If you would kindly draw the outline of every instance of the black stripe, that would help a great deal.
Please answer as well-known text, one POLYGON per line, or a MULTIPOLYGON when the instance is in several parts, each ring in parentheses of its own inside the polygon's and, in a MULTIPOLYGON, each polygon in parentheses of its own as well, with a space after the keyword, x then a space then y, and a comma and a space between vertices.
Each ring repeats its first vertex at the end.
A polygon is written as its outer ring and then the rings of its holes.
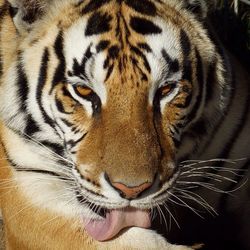
POLYGON ((173 142, 176 149, 178 149, 180 147, 181 143, 182 142, 175 137, 172 137, 173 142))
POLYGON ((107 57, 104 62, 103 64, 103 68, 106 69, 109 67, 110 58, 108 57, 107 57))
MULTIPOLYGON (((131 61, 134 67, 134 70, 136 70, 136 68, 141 76, 140 80, 142 81, 140 82, 148 81, 148 78, 144 71, 140 68, 138 64, 138 60, 131 55, 130 57, 130 61, 131 61)), ((139 87, 138 83, 137 81, 137 84, 139 87)))
POLYGON ((85 32, 85 36, 89 36, 101 34, 106 32, 110 31, 111 27, 110 23, 112 19, 112 16, 106 13, 96 12, 89 18, 85 32))
POLYGON ((106 77, 104 81, 105 82, 108 80, 114 69, 114 64, 110 65, 112 66, 109 66, 106 77))
POLYGON ((74 124, 67 120, 63 118, 61 118, 61 121, 67 126, 72 128, 75 124, 74 124))
POLYGON ((155 94, 153 102, 154 116, 156 119, 160 119, 162 118, 162 114, 161 110, 160 103, 162 96, 161 90, 159 89, 158 89, 155 94))
POLYGON ((195 53, 197 61, 197 70, 196 68, 197 79, 200 89, 200 91, 201 93, 204 86, 204 79, 203 64, 202 59, 197 49, 196 48, 195 53))
POLYGON ((215 87, 216 77, 215 78, 216 74, 216 65, 215 63, 210 65, 209 65, 207 77, 207 81, 206 85, 207 85, 206 97, 205 102, 206 104, 212 100, 214 96, 215 87))
POLYGON ((170 57, 167 53, 165 49, 162 50, 162 55, 168 66, 169 70, 167 78, 168 77, 172 74, 170 73, 175 73, 179 71, 180 67, 179 63, 177 59, 174 59, 174 60, 170 58, 170 57))
POLYGON ((196 49, 196 54, 197 62, 196 69, 198 89, 198 95, 196 101, 192 110, 187 116, 188 123, 195 119, 199 110, 200 105, 202 101, 203 95, 204 82, 203 77, 203 64, 199 53, 196 49))
POLYGON ((187 80, 190 82, 192 82, 192 61, 186 58, 185 57, 183 64, 183 70, 182 79, 187 80))
POLYGON ((56 106, 58 111, 65 114, 66 112, 62 103, 61 100, 60 101, 57 97, 55 100, 56 102, 56 106))
POLYGON ((59 112, 66 114, 73 114, 73 112, 68 112, 66 111, 62 102, 62 101, 57 98, 56 97, 55 102, 56 106, 59 112))
POLYGON ((62 91, 64 96, 69 98, 72 99, 72 96, 65 85, 64 85, 62 89, 62 91))
POLYGON ((13 18, 17 15, 18 11, 18 8, 10 6, 9 9, 9 13, 11 17, 12 18, 13 18))
MULTIPOLYGON (((52 151, 61 156, 63 156, 64 152, 64 147, 62 145, 55 143, 45 140, 44 141, 40 141, 41 144, 46 147, 51 149, 52 151)), ((60 162, 60 159, 59 160, 60 162)))
POLYGON ((157 14, 157 10, 155 5, 150 1, 146 0, 125 0, 125 3, 130 7, 136 11, 144 15, 155 16, 157 14))
POLYGON ((148 72, 151 73, 151 68, 146 57, 141 51, 141 50, 136 47, 131 45, 130 47, 131 51, 135 52, 137 56, 141 57, 143 59, 144 65, 148 72))
POLYGON ((84 55, 81 63, 79 64, 76 58, 74 58, 73 63, 73 74, 84 80, 88 80, 88 77, 86 73, 86 65, 89 60, 90 59, 92 55, 91 50, 91 44, 87 49, 84 55))
POLYGON ((71 130, 74 134, 76 134, 80 132, 81 130, 76 124, 75 127, 72 127, 71 130))
POLYGON ((48 48, 45 48, 41 62, 41 64, 38 82, 36 93, 36 99, 43 117, 44 121, 52 127, 53 127, 54 123, 54 121, 49 117, 44 108, 42 102, 43 93, 45 84, 46 84, 47 78, 47 74, 49 58, 49 53, 48 48))
POLYGON ((152 50, 148 44, 146 43, 138 43, 137 45, 140 49, 144 50, 149 53, 153 51, 152 50))
POLYGON ((111 41, 105 40, 101 40, 103 41, 100 41, 96 47, 96 49, 97 53, 98 53, 104 50, 109 46, 110 42, 111 41))
POLYGON ((61 82, 65 82, 65 71, 66 65, 65 58, 63 52, 63 33, 60 31, 57 36, 54 45, 54 50, 57 57, 59 61, 59 64, 55 72, 51 88, 49 93, 51 94, 54 88, 57 84, 61 82))
POLYGON ((129 38, 131 34, 130 30, 124 17, 124 16, 121 15, 121 13, 117 13, 116 16, 116 23, 115 34, 117 38, 120 42, 122 50, 124 47, 124 42, 129 43, 129 38))
POLYGON ((190 59, 189 58, 190 53, 191 49, 191 44, 189 39, 185 31, 183 30, 181 30, 180 37, 180 42, 182 50, 183 56, 183 74, 182 78, 191 82, 192 82, 192 63, 190 59))
POLYGON ((131 63, 132 61, 133 66, 138 67, 138 61, 135 57, 131 55, 130 57, 131 63))
POLYGON ((38 17, 42 14, 40 8, 35 8, 33 9, 28 11, 22 18, 23 21, 29 24, 31 24, 35 22, 38 17))
POLYGON ((119 54, 120 49, 119 48, 117 45, 115 45, 111 46, 108 50, 108 56, 112 59, 117 59, 117 58, 119 54))
POLYGON ((191 49, 191 44, 186 32, 182 29, 181 28, 180 37, 180 42, 182 49, 182 50, 184 57, 185 58, 189 57, 189 56, 191 49))
POLYGON ((87 14, 89 12, 95 11, 97 10, 104 5, 110 2, 110 0, 92 0, 83 8, 82 13, 83 14, 87 14))
POLYGON ((83 140, 86 136, 88 133, 86 133, 82 135, 78 140, 74 141, 75 140, 70 140, 67 142, 65 143, 68 145, 72 148, 76 146, 76 144, 77 144, 83 140))
POLYGON ((162 29, 158 26, 149 20, 148 20, 144 18, 135 17, 131 17, 130 24, 131 28, 136 32, 143 35, 155 34, 159 34, 162 33, 162 29))
POLYGON ((146 81, 144 82, 148 81, 148 77, 147 76, 139 66, 138 65, 136 66, 139 71, 139 72, 141 76, 140 81, 141 79, 141 83, 142 82, 146 81))
POLYGON ((90 95, 89 98, 85 98, 90 101, 91 101, 92 104, 93 116, 95 116, 101 113, 102 104, 100 99, 99 96, 94 93, 95 94, 90 95))
POLYGON ((24 68, 23 68, 21 55, 19 55, 18 60, 19 62, 17 66, 17 74, 18 80, 17 78, 18 96, 20 97, 21 105, 21 109, 22 111, 26 111, 26 104, 28 97, 29 90, 27 77, 24 71, 24 68))
POLYGON ((67 180, 67 178, 65 177, 63 177, 56 173, 52 171, 41 170, 37 169, 27 168, 17 167, 16 165, 15 169, 16 171, 21 172, 28 172, 42 174, 48 175, 52 176, 57 177, 62 180, 67 180))
POLYGON ((29 114, 26 119, 26 126, 24 132, 27 135, 31 136, 35 133, 39 132, 40 130, 40 129, 37 123, 32 117, 30 114, 29 114))
POLYGON ((123 65, 123 61, 121 56, 118 61, 118 68, 120 73, 122 73, 123 69, 124 69, 123 65))

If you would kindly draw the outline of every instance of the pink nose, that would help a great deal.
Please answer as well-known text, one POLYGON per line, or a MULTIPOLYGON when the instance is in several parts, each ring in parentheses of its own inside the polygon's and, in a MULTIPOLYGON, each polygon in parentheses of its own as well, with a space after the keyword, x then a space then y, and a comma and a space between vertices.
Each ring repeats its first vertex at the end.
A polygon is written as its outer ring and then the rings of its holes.
POLYGON ((124 183, 115 182, 113 183, 111 183, 113 187, 117 189, 120 193, 123 198, 130 199, 134 199, 138 197, 142 192, 148 189, 152 186, 152 183, 147 182, 142 184, 138 186, 133 187, 129 187, 123 184, 124 183))

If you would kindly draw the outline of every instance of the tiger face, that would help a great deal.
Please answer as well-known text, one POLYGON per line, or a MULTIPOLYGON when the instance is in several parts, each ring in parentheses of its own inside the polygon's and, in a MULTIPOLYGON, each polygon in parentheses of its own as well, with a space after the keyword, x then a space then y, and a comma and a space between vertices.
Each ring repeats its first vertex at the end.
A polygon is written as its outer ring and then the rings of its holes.
MULTIPOLYGON (((13 175, 31 201, 37 206, 51 209, 68 216, 88 220, 90 234, 96 239, 105 240, 114 236, 114 232, 104 236, 94 230, 90 222, 103 223, 121 218, 127 221, 126 226, 134 225, 144 227, 150 226, 148 211, 165 202, 168 197, 168 191, 174 184, 179 175, 178 161, 185 152, 185 144, 181 139, 183 134, 202 114, 206 97, 203 90, 206 83, 206 75, 208 67, 216 57, 216 50, 195 15, 186 9, 186 1, 94 1, 68 1, 50 3, 46 14, 42 12, 33 21, 23 13, 20 5, 15 5, 15 15, 8 20, 12 31, 7 35, 14 40, 11 52, 3 49, 3 56, 9 60, 4 69, 1 86, 1 116, 5 124, 5 146, 15 170, 13 175)), ((2 42, 2 47, 7 47, 7 42, 2 42)))

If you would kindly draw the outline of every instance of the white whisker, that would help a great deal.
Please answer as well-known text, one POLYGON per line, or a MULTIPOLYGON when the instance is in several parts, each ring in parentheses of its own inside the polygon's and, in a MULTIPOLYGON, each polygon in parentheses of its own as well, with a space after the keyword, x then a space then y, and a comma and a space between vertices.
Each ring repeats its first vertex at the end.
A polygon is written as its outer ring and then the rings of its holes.
POLYGON ((168 207, 166 203, 164 205, 165 210, 166 209, 170 216, 170 226, 169 230, 171 230, 171 217, 173 219, 179 229, 180 229, 180 226, 177 220, 172 213, 168 207))
POLYGON ((199 214, 196 209, 195 209, 190 206, 184 201, 180 198, 169 191, 167 192, 171 195, 169 196, 172 196, 176 199, 180 201, 181 203, 192 211, 201 218, 204 219, 204 217, 199 214))

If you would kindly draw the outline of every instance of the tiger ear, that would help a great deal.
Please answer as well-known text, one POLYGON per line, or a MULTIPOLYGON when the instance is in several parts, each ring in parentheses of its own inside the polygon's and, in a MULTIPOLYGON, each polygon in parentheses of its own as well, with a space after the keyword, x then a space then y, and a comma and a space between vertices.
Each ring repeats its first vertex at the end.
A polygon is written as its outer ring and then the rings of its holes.
POLYGON ((45 11, 46 8, 49 1, 50 0, 6 0, 9 2, 10 6, 10 14, 18 31, 21 33, 25 31, 27 31, 31 28, 33 23, 37 21, 42 15, 45 11))
POLYGON ((186 8, 190 11, 197 15, 200 19, 205 19, 207 16, 209 11, 214 10, 217 4, 217 0, 185 0, 186 8))

